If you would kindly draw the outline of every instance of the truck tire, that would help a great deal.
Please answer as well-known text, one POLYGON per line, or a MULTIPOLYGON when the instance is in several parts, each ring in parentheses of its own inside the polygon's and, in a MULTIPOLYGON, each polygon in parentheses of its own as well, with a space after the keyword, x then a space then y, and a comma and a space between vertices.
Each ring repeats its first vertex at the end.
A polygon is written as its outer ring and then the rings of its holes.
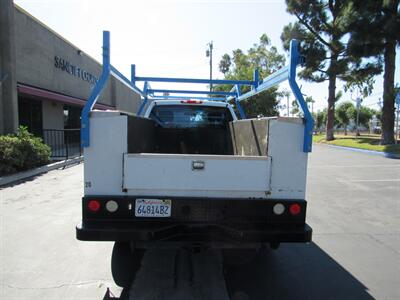
POLYGON ((270 248, 274 250, 276 250, 280 247, 280 243, 278 242, 271 242, 270 244, 270 248))
POLYGON ((111 264, 111 269, 113 278, 116 284, 121 287, 127 288, 131 285, 134 278, 136 274, 140 267, 142 258, 144 254, 144 249, 132 249, 129 242, 115 242, 112 253, 111 264))

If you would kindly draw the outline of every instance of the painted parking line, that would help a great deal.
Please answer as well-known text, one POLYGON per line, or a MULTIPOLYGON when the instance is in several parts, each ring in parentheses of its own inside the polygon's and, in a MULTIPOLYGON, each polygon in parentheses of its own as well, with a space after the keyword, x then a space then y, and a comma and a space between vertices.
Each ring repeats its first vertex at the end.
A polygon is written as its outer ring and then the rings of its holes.
POLYGON ((351 182, 400 182, 400 179, 361 179, 357 180, 346 180, 344 181, 351 182))
POLYGON ((349 164, 345 165, 325 165, 327 164, 319 165, 312 165, 308 168, 324 168, 328 169, 333 168, 375 168, 379 167, 388 168, 392 167, 395 168, 399 168, 399 166, 400 164, 392 163, 394 164, 379 164, 361 165, 353 165, 349 164))
POLYGON ((400 155, 392 153, 364 149, 349 147, 335 145, 325 144, 325 146, 336 148, 349 151, 357 152, 374 155, 382 156, 388 158, 396 159, 400 159, 400 155))

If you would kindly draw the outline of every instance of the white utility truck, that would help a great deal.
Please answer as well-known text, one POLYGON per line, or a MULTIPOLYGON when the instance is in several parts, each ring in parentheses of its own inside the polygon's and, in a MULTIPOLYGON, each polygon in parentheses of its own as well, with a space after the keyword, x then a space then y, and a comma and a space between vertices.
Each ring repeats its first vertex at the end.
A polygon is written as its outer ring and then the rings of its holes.
MULTIPOLYGON (((307 157, 311 147, 312 120, 295 81, 291 76, 300 60, 296 50, 291 50, 291 65, 261 81, 257 77, 248 83, 256 86, 247 94, 241 95, 239 85, 247 82, 231 82, 236 88, 224 94, 226 101, 201 99, 194 97, 155 96, 160 91, 149 88, 148 81, 164 81, 185 82, 181 79, 135 77, 133 67, 132 81, 128 80, 109 64, 108 35, 106 31, 104 40, 103 73, 82 113, 82 144, 84 148, 84 189, 82 221, 77 227, 77 239, 91 241, 115 241, 111 267, 117 285, 128 286, 146 248, 157 247, 176 247, 236 249, 243 248, 254 249, 269 243, 274 249, 282 242, 311 242, 312 229, 305 223, 306 211, 306 191, 307 157), (250 119, 238 119, 229 100, 233 102, 243 118, 240 101, 285 80, 287 78, 303 110, 304 118, 273 117, 250 119), (117 111, 97 111, 92 108, 110 72, 114 73, 142 95, 145 112, 135 115, 117 111), (143 91, 134 86, 136 81, 146 81, 143 91)), ((204 79, 191 79, 190 82, 203 83, 204 79)), ((222 83, 215 80, 210 83, 222 83)))

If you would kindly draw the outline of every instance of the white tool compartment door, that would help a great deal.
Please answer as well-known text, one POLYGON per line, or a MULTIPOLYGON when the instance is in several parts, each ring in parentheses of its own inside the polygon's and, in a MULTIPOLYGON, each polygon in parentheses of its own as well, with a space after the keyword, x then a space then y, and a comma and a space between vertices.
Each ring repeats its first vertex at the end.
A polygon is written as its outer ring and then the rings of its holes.
POLYGON ((140 190, 191 191, 254 191, 265 192, 270 190, 270 157, 252 157, 225 155, 200 155, 168 154, 124 154, 124 176, 123 187, 128 190, 133 189, 140 190))

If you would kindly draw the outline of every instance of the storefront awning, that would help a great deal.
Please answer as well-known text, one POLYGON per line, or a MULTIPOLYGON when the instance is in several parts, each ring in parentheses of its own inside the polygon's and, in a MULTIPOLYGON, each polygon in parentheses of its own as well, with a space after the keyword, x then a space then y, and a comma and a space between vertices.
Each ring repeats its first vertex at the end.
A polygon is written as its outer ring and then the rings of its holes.
MULTIPOLYGON (((18 83, 17 88, 19 93, 34 96, 61 103, 66 104, 75 105, 83 107, 87 101, 82 99, 53 92, 46 90, 18 83)), ((104 110, 115 110, 115 107, 107 105, 97 103, 94 107, 95 109, 104 110)))

